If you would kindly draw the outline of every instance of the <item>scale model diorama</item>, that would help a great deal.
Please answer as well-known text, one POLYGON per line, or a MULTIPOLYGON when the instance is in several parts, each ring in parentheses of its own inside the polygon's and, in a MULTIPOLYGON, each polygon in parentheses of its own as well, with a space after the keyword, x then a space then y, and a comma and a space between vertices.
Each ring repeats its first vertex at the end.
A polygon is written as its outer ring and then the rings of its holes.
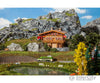
MULTIPOLYGON (((0 18, 0 75, 100 75, 100 18, 95 18, 95 16, 93 13, 93 11, 97 12, 100 11, 100 8, 89 8, 91 9, 83 8, 78 8, 78 10, 74 9, 69 9, 69 11, 66 7, 66 10, 50 12, 48 13, 45 8, 5 8, 2 10, 0 10, 0 15, 2 18, 0 18), (81 16, 83 15, 81 11, 86 10, 90 11, 92 16, 89 16, 87 12, 85 16, 81 16), (8 10, 10 11, 6 14, 6 12, 4 11, 9 11, 8 10), (12 21, 16 18, 15 22, 12 21), (7 19, 4 19, 5 15, 7 19), (95 19, 92 19, 93 15, 95 19), (77 11, 79 10, 80 12, 77 11), (21 17, 19 18, 16 17, 21 17)), ((47 8, 48 12, 49 10, 51 11, 55 9, 51 8, 47 8)))

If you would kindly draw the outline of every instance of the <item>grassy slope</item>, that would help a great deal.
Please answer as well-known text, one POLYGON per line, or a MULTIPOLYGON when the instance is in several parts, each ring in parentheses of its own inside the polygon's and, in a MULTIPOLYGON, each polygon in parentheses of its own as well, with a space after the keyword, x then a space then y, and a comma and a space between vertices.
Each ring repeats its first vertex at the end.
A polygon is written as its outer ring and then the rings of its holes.
MULTIPOLYGON (((15 55, 22 56, 31 56, 35 58, 38 58, 42 56, 52 55, 54 59, 55 58, 58 60, 73 60, 73 56, 75 52, 74 51, 64 52, 36 52, 22 51, 23 52, 17 51, 0 51, 0 56, 17 56, 15 55)), ((26 49, 24 48, 28 45, 27 44, 34 42, 40 43, 42 41, 37 41, 36 36, 33 37, 29 39, 17 39, 9 41, 8 41, 5 43, 5 47, 11 44, 12 43, 20 44, 23 49, 26 49)))
POLYGON ((73 56, 75 52, 74 51, 62 52, 36 52, 22 51, 23 52, 17 51, 1 51, 0 54, 0 56, 17 56, 15 55, 22 56, 31 56, 35 58, 40 58, 38 57, 43 56, 52 55, 54 59, 55 58, 58 60, 73 60, 73 56))
POLYGON ((33 38, 27 39, 17 39, 11 40, 6 42, 5 45, 6 46, 10 45, 12 43, 21 44, 19 45, 23 46, 29 43, 34 42, 40 42, 38 41, 37 41, 36 36, 31 37, 33 38))

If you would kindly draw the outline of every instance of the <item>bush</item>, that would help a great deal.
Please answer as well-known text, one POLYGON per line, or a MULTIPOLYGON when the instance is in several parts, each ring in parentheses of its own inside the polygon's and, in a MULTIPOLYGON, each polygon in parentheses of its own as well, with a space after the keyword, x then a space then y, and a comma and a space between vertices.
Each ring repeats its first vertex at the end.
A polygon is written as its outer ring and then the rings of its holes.
POLYGON ((99 35, 95 33, 88 33, 90 34, 86 36, 86 43, 87 45, 92 44, 95 46, 96 45, 100 42, 100 35, 99 35))
POLYGON ((0 45, 0 50, 4 50, 5 49, 5 45, 3 44, 0 45))
POLYGON ((85 40, 84 36, 77 34, 73 36, 71 40, 71 44, 69 46, 70 49, 72 50, 76 49, 78 44, 80 43, 78 42, 85 42, 85 40))
POLYGON ((55 48, 51 48, 50 51, 52 52, 56 52, 59 51, 55 48))
POLYGON ((44 48, 46 51, 50 51, 50 48, 47 44, 47 43, 44 44, 44 48))

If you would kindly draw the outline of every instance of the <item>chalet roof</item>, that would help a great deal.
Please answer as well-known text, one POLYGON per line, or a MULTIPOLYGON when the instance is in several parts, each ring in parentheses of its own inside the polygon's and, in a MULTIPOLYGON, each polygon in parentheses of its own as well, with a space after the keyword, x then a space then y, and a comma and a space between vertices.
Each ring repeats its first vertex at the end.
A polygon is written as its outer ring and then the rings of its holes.
POLYGON ((48 31, 38 34, 41 35, 48 33, 53 32, 64 34, 68 33, 67 32, 58 30, 49 30, 51 31, 48 31))

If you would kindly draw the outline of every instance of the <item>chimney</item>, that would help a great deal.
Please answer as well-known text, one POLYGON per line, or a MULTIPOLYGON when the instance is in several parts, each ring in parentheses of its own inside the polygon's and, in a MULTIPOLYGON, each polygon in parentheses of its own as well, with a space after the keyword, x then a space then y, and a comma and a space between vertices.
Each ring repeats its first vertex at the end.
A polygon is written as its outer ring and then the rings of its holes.
POLYGON ((61 28, 59 28, 59 31, 61 31, 61 28))

